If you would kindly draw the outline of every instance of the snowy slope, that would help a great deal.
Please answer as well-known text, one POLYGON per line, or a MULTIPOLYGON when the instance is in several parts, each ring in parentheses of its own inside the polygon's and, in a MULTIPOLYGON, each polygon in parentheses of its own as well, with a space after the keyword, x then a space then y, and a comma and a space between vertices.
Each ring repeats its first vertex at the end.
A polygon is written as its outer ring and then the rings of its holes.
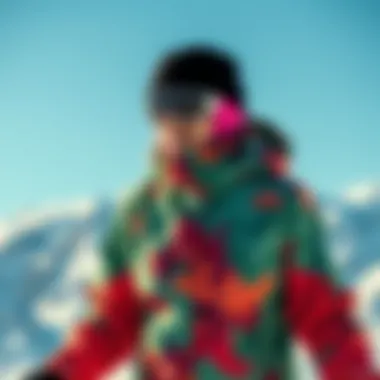
POLYGON ((95 202, 86 201, 59 207, 51 206, 39 212, 21 215, 8 223, 3 223, 0 238, 0 367, 1 379, 19 379, 17 372, 39 361, 58 345, 64 332, 83 311, 82 288, 86 280, 93 276, 97 266, 96 253, 97 237, 102 234, 113 210, 112 204, 103 201, 95 202))
MULTIPOLYGON (((73 324, 83 311, 85 303, 82 296, 84 284, 97 272, 96 246, 108 223, 114 207, 112 203, 102 200, 81 202, 58 207, 53 205, 38 212, 21 215, 12 220, 0 222, 0 379, 5 380, 18 380, 26 369, 37 364, 58 345, 68 327, 73 324)), ((358 314, 370 332, 376 355, 376 360, 380 364, 380 187, 373 185, 362 185, 350 190, 338 199, 323 199, 324 212, 328 224, 332 249, 332 262, 341 269, 344 281, 355 289, 358 295, 358 314)), ((296 362, 303 379, 307 379, 306 358, 296 362)))

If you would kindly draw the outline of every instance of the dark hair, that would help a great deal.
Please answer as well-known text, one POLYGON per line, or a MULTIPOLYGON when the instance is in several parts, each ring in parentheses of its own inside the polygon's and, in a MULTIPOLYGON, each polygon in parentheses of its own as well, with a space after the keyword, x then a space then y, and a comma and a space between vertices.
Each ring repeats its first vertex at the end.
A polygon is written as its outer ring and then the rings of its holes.
POLYGON ((174 50, 168 53, 159 63, 154 72, 152 82, 150 88, 150 93, 159 91, 162 88, 168 86, 195 86, 219 93, 228 97, 239 103, 244 103, 244 94, 241 75, 241 71, 235 59, 227 52, 221 49, 212 46, 198 45, 194 45, 183 48, 174 50))

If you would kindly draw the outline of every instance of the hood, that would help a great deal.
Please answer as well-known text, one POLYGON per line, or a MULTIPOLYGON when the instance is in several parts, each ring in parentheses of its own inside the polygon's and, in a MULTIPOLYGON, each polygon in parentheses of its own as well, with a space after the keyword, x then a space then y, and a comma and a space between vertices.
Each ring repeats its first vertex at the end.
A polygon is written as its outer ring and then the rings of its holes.
POLYGON ((255 122, 238 131, 218 139, 209 144, 201 154, 190 154, 164 167, 165 175, 169 178, 170 186, 180 192, 190 192, 204 198, 212 197, 238 187, 241 183, 255 176, 270 175, 282 175, 286 174, 287 165, 284 164, 289 156, 288 141, 279 131, 268 124, 255 122))
POLYGON ((259 135, 267 149, 267 150, 281 152, 284 156, 290 157, 293 153, 293 149, 290 143, 289 139, 284 132, 274 123, 268 119, 264 118, 257 118, 251 122, 253 128, 255 129, 257 134, 259 135))

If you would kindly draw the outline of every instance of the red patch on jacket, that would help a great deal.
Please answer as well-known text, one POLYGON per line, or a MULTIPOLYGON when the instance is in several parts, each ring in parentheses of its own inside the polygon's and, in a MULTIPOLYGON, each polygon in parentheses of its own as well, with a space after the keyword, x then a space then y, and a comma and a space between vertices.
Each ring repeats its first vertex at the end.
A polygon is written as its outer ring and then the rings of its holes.
POLYGON ((314 272, 300 269, 291 269, 285 272, 285 295, 286 299, 285 316, 294 335, 301 339, 317 360, 322 374, 321 378, 328 380, 371 380, 377 378, 372 371, 368 345, 358 326, 353 321, 351 315, 352 305, 352 294, 337 289, 333 283, 325 276, 314 272))
POLYGON ((277 176, 281 176, 287 174, 289 171, 289 159, 286 154, 282 152, 274 151, 269 151, 266 155, 265 153, 264 159, 265 163, 270 171, 272 173, 277 176))
POLYGON ((265 380, 279 380, 280 378, 278 374, 279 373, 276 373, 272 371, 273 372, 271 372, 265 376, 265 380))
POLYGON ((280 207, 282 203, 282 200, 280 196, 276 191, 268 190, 267 190, 258 195, 254 198, 254 206, 260 209, 275 209, 280 207))
POLYGON ((198 196, 202 198, 205 194, 205 189, 201 185, 194 177, 187 166, 185 162, 181 160, 172 162, 168 165, 167 170, 168 177, 174 186, 185 189, 198 196))
POLYGON ((165 300, 161 299, 156 296, 148 296, 146 300, 144 302, 145 309, 149 312, 158 312, 165 309, 169 309, 170 307, 169 303, 165 300))

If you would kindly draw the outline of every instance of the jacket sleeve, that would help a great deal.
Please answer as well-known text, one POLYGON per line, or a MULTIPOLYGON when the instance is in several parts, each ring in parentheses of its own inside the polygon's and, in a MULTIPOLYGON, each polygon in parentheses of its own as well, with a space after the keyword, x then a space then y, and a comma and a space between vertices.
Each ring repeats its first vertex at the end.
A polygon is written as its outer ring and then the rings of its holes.
POLYGON ((132 355, 138 341, 142 317, 142 305, 137 292, 133 287, 133 283, 128 274, 127 257, 133 246, 137 227, 135 218, 137 214, 133 211, 136 205, 132 204, 126 212, 119 213, 109 231, 102 248, 101 252, 103 272, 105 273, 103 283, 94 289, 91 295, 91 306, 90 315, 74 329, 72 337, 51 359, 47 365, 48 371, 57 374, 64 380, 92 380, 98 379, 104 374, 108 372, 120 361, 124 360, 132 355))
POLYGON ((295 228, 293 238, 288 241, 283 248, 284 270, 284 302, 286 319, 293 335, 303 343, 312 355, 323 380, 372 380, 380 378, 374 374, 371 363, 368 346, 363 333, 351 314, 353 307, 352 297, 337 281, 327 257, 327 252, 323 229, 318 212, 307 191, 302 189, 298 192, 294 216, 295 228))

